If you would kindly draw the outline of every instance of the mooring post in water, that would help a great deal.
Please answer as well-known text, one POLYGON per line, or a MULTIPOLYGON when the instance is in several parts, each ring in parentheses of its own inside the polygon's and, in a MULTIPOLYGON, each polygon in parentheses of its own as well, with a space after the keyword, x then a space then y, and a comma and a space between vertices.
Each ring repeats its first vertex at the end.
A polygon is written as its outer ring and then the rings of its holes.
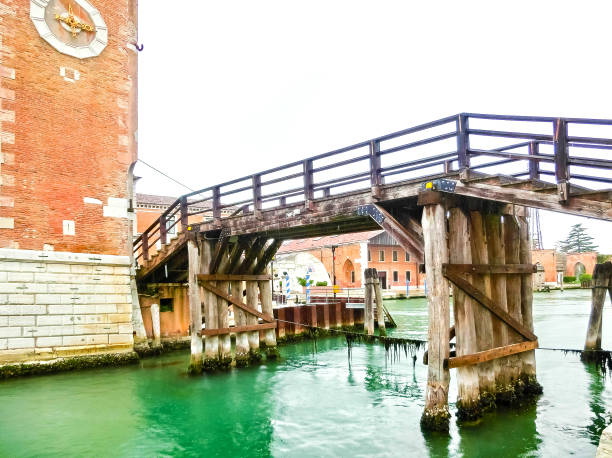
POLYGON ((191 349, 191 353, 189 369, 189 373, 201 373, 203 369, 203 355, 202 357, 203 346, 201 334, 202 324, 202 315, 200 293, 200 288, 196 277, 199 272, 200 262, 200 256, 198 247, 195 240, 190 239, 187 243, 188 255, 188 285, 189 295, 190 317, 191 349))
POLYGON ((386 335, 385 315, 385 310, 383 302, 382 291, 379 278, 377 272, 373 283, 376 302, 377 312, 377 318, 379 333, 382 337, 386 335))
POLYGON ((368 335, 374 335, 374 323, 373 304, 374 294, 375 296, 374 287, 374 278, 377 274, 377 270, 373 268, 369 268, 365 270, 365 283, 364 294, 365 298, 364 311, 364 327, 368 335))
MULTIPOLYGON (((219 345, 219 367, 224 368, 228 368, 232 361, 230 333, 218 335, 219 345)), ((223 329, 229 328, 229 304, 227 300, 220 296, 212 294, 211 299, 216 302, 218 328, 223 329)), ((216 273, 223 274, 227 273, 230 263, 230 258, 224 253, 219 263, 216 273)), ((225 294, 228 294, 229 288, 229 281, 216 281, 217 288, 225 294)), ((234 249, 238 249, 237 243, 234 249)))
MULTIPOLYGON (((470 216, 470 229, 472 264, 488 265, 488 252, 484 217, 481 211, 471 211, 470 216)), ((496 376, 499 371, 499 360, 495 359, 478 364, 480 398, 481 406, 485 409, 494 405, 496 389, 496 376)), ((477 339, 477 345, 480 352, 494 347, 493 328, 493 315, 483 307, 475 307, 475 324, 477 339)), ((473 284, 478 286, 487 297, 491 297, 491 274, 472 274, 473 284)))
MULTIPOLYGON (((453 309, 455 321, 456 351, 457 356, 475 354, 478 350, 474 312, 477 304, 459 288, 453 287, 453 309)), ((458 416, 459 420, 474 421, 481 416, 478 369, 476 365, 457 367, 458 400, 457 398, 458 416)), ((472 264, 470 232, 470 224, 467 216, 461 208, 451 208, 449 222, 449 263, 454 264, 472 264)), ((463 274, 464 279, 470 281, 471 274, 463 274)))
POLYGON ((449 371, 444 362, 449 356, 450 349, 449 342, 450 317, 449 306, 449 285, 442 272, 442 264, 448 262, 448 254, 445 209, 441 202, 423 206, 422 224, 424 240, 424 250, 428 290, 428 380, 426 390, 425 408, 421 420, 422 429, 431 430, 448 431, 450 415, 448 409, 448 392, 450 376, 449 371))
POLYGON ((608 290, 612 301, 612 262, 608 262, 600 264, 596 264, 592 278, 592 306, 584 349, 586 351, 592 351, 601 350, 602 324, 602 313, 606 295, 608 290))
POLYGON ((150 308, 151 313, 152 325, 153 339, 153 343, 154 347, 158 347, 161 345, 160 326, 160 309, 159 304, 153 303, 150 308))

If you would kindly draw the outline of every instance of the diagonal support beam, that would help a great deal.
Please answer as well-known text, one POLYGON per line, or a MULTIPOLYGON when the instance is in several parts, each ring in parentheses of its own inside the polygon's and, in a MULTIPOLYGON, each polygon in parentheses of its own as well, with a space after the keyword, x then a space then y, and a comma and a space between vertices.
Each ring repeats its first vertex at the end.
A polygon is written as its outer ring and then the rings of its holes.
POLYGON ((450 281, 504 322, 528 340, 533 341, 537 340, 537 336, 530 331, 517 320, 513 318, 510 314, 494 304, 492 300, 464 279, 459 276, 456 271, 454 271, 447 265, 443 267, 443 275, 450 281))
POLYGON ((381 206, 375 204, 372 204, 359 207, 357 211, 358 215, 369 216, 391 236, 396 240, 403 249, 414 255, 421 261, 424 257, 424 246, 423 237, 411 228, 407 228, 399 222, 387 211, 381 206))
POLYGON ((266 248, 263 254, 258 260, 257 264, 254 270, 254 274, 260 274, 265 271, 266 267, 271 261, 282 244, 282 240, 276 239, 266 248))
POLYGON ((228 228, 222 228, 219 239, 216 244, 215 249, 212 260, 210 266, 210 273, 216 273, 218 268, 221 263, 222 257, 226 254, 226 250, 228 245, 231 232, 228 228))
POLYGON ((256 316, 260 318, 266 322, 270 323, 275 321, 274 317, 269 315, 264 314, 250 307, 233 296, 227 294, 223 291, 211 285, 205 281, 200 281, 200 285, 204 288, 210 291, 216 295, 226 300, 232 304, 238 307, 246 312, 256 316))

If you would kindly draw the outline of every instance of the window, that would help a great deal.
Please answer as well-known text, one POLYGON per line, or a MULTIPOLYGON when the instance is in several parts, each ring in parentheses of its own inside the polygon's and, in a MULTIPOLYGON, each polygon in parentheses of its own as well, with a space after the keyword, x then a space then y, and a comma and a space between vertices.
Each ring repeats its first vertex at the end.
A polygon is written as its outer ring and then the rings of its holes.
POLYGON ((398 276, 398 271, 393 271, 393 282, 398 282, 399 274, 398 276))
POLYGON ((410 261, 410 256, 408 252, 405 252, 405 261, 408 262, 410 261))
POLYGON ((392 254, 392 258, 393 262, 398 262, 398 254, 397 250, 393 250, 392 254))
POLYGON ((380 262, 384 262, 385 261, 385 257, 384 250, 380 250, 379 253, 379 260, 380 262))
POLYGON ((406 279, 406 284, 408 285, 410 282, 410 271, 406 271, 405 273, 406 279))
POLYGON ((176 225, 174 225, 175 221, 175 217, 174 216, 168 219, 167 218, 166 224, 167 234, 176 234, 176 225))
POLYGON ((371 253, 369 249, 368 252, 368 261, 371 261, 371 253))
POLYGON ((160 312, 173 312, 173 298, 160 298, 160 312))
POLYGON ((351 281, 351 283, 354 283, 355 281, 355 271, 351 271, 351 277, 350 275, 351 281))

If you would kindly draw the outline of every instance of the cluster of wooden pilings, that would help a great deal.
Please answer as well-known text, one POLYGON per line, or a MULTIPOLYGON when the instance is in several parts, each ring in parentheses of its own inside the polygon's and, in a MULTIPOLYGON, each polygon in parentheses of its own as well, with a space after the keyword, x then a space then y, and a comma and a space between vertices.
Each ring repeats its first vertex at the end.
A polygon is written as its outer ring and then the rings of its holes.
POLYGON ((238 238, 233 243, 222 233, 218 240, 208 240, 195 234, 188 242, 190 311, 191 315, 191 351, 190 372, 194 373, 228 367, 234 362, 239 367, 261 359, 260 344, 260 332, 263 332, 267 357, 277 356, 275 331, 276 323, 273 316, 272 301, 271 275, 267 274, 268 265, 280 245, 280 241, 274 240, 268 241, 267 237, 251 238, 238 238), (233 304, 236 327, 229 328, 228 307, 233 304), (230 337, 230 332, 235 334, 236 343, 233 355, 230 337), (201 329, 203 320, 205 328, 201 329))
POLYGON ((483 412, 500 404, 515 404, 542 392, 537 380, 534 349, 537 348, 537 338, 533 333, 532 304, 532 274, 534 270, 531 260, 528 224, 524 209, 516 207, 512 213, 500 213, 500 208, 480 203, 446 200, 436 193, 422 199, 423 208, 422 223, 423 228, 428 295, 429 326, 428 331, 428 377, 425 408, 421 421, 422 428, 430 430, 449 430, 448 390, 451 368, 457 368, 458 398, 458 420, 470 421, 479 418, 483 412), (451 284, 453 289, 453 307, 456 343, 456 356, 450 358, 450 292, 451 284))

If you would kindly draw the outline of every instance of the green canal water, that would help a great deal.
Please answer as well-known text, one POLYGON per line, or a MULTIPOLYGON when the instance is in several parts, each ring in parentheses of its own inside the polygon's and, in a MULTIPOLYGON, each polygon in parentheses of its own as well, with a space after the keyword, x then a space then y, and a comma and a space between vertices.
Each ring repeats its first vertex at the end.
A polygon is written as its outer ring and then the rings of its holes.
MULTIPOLYGON (((450 436, 424 435, 418 426, 424 400, 426 369, 419 356, 415 369, 410 358, 396 363, 387 362, 382 346, 355 345, 349 365, 344 339, 332 338, 311 342, 282 346, 282 361, 225 373, 192 378, 185 376, 188 354, 182 352, 144 361, 138 366, 95 370, 0 382, 0 456, 289 456, 293 457, 378 456, 554 457, 571 456, 593 456, 612 403, 611 382, 581 363, 577 356, 542 350, 537 351, 538 378, 545 392, 536 405, 518 410, 499 411, 484 418, 481 424, 457 427, 453 419, 450 436)), ((590 291, 578 290, 535 295, 534 325, 542 347, 582 348, 590 305, 590 291)), ((398 326, 393 335, 425 338, 427 322, 425 299, 388 301, 398 326)), ((612 348, 612 329, 604 325, 604 348, 612 348)), ((455 414, 456 383, 451 373, 451 411, 455 414)), ((611 323, 610 303, 605 305, 604 323, 611 323)))

